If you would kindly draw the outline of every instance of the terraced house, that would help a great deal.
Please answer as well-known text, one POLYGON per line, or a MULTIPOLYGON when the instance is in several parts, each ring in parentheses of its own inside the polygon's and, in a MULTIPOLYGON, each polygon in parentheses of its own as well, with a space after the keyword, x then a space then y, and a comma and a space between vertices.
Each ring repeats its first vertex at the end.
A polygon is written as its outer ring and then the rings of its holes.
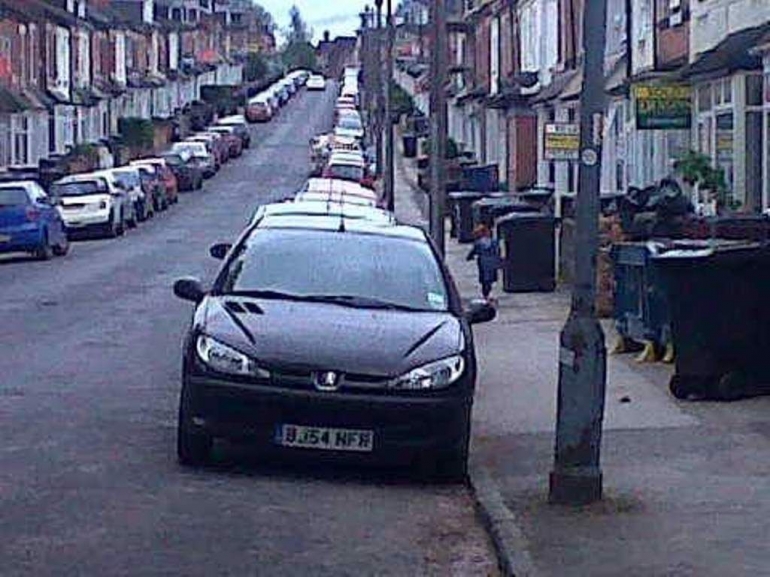
POLYGON ((249 4, 235 0, 217 2, 216 9, 211 0, 0 0, 0 171, 43 168, 87 153, 89 163, 108 167, 113 160, 114 142, 120 137, 120 118, 152 119, 158 144, 170 137, 174 124, 178 126, 187 106, 200 98, 203 85, 240 85, 243 67, 250 45, 270 46, 270 41, 262 38, 268 31, 246 25, 249 4))
MULTIPOLYGON (((692 151, 705 154, 716 168, 723 169, 729 194, 734 204, 749 212, 770 209, 770 44, 770 2, 756 0, 608 0, 605 66, 607 96, 602 191, 610 193, 651 185, 668 176, 676 176, 675 162, 692 151)), ((463 148, 474 153, 482 163, 497 165, 503 188, 521 190, 536 186, 554 189, 560 202, 575 195, 577 184, 577 126, 583 74, 582 23, 585 0, 468 0, 449 4, 449 50, 448 121, 450 136, 463 148)), ((406 55, 399 76, 425 107, 424 88, 429 74, 426 66, 421 78, 409 78, 402 70, 414 68, 411 46, 419 42, 404 24, 398 35, 406 55)), ((410 0, 409 5, 426 3, 410 0)))

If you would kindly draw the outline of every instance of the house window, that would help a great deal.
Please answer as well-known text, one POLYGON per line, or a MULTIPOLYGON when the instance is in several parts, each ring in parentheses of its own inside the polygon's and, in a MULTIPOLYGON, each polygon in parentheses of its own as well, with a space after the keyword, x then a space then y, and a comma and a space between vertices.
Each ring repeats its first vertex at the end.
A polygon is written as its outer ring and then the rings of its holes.
POLYGON ((705 112, 711 110, 712 105, 711 98, 711 85, 707 84, 698 88, 697 92, 698 110, 701 112, 705 112))
POLYGON ((11 117, 11 126, 13 141, 13 164, 25 166, 29 164, 29 155, 30 133, 29 120, 27 116, 21 115, 15 115, 11 117))
POLYGON ((763 79, 762 75, 754 74, 746 77, 746 104, 749 106, 761 106, 763 103, 763 79))
POLYGON ((7 167, 11 162, 11 151, 10 128, 7 116, 0 118, 0 167, 7 167))

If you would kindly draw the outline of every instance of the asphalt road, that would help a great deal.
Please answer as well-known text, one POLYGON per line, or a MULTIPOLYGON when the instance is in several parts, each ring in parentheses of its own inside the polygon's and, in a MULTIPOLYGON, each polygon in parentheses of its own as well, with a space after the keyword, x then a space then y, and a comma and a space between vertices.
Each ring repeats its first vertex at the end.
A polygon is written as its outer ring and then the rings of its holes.
POLYGON ((231 240, 243 228, 255 206, 295 191, 306 177, 308 138, 330 125, 333 93, 301 93, 272 123, 253 127, 253 148, 227 166, 200 191, 183 195, 180 204, 120 239, 77 242, 67 257, 44 263, 15 258, 0 259, 0 575, 207 575, 489 575, 496 569, 486 536, 475 521, 471 499, 463 486, 427 486, 406 476, 367 470, 331 470, 318 465, 263 462, 241 449, 218 447, 218 465, 202 470, 186 470, 175 462, 175 436, 182 335, 189 321, 192 306, 174 298, 170 287, 175 277, 192 274, 209 281, 217 263, 206 254, 210 243, 231 240))

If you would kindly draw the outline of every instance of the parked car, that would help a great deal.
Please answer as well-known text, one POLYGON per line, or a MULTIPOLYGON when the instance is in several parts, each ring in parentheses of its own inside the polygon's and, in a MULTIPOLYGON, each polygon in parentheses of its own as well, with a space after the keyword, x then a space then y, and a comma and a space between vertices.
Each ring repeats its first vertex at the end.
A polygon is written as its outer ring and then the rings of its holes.
POLYGON ((202 183, 204 178, 204 170, 200 163, 191 155, 183 155, 171 152, 166 152, 161 155, 169 169, 172 171, 177 180, 179 191, 187 191, 198 190, 202 187, 202 183))
POLYGON ((475 302, 465 310, 452 279, 422 229, 350 218, 341 230, 339 215, 264 218, 248 229, 234 245, 214 245, 211 255, 225 260, 210 292, 194 279, 179 279, 173 287, 176 295, 197 305, 185 340, 176 455, 184 465, 199 465, 208 461, 215 438, 250 439, 279 453, 332 455, 370 464, 417 465, 430 476, 458 482, 466 477, 476 365, 471 325, 492 320, 496 312, 487 302, 475 302))
POLYGON ((163 179, 156 167, 150 164, 138 164, 133 166, 139 171, 142 186, 147 198, 150 199, 151 212, 149 214, 150 218, 159 212, 164 211, 168 208, 168 200, 163 179))
POLYGON ((206 143, 209 149, 215 156, 219 165, 220 166, 229 161, 228 147, 225 142, 222 136, 217 134, 201 132, 187 138, 186 141, 197 142, 202 142, 206 143))
POLYGON ((248 121, 253 123, 258 122, 269 122, 273 116, 273 109, 270 103, 269 96, 263 93, 249 100, 247 104, 245 113, 248 121))
POLYGON ((330 157, 327 165, 323 173, 323 177, 332 179, 347 180, 371 187, 371 183, 368 179, 365 162, 362 156, 344 153, 333 153, 330 157))
POLYGON ((312 91, 324 91, 326 88, 326 79, 321 75, 314 74, 310 76, 306 84, 307 90, 312 91))
POLYGON ((207 132, 211 132, 221 134, 225 140, 228 146, 228 153, 230 158, 241 157, 243 150, 243 142, 240 136, 235 131, 233 127, 213 125, 207 129, 207 132))
POLYGON ((215 175, 219 171, 219 166, 214 155, 210 151, 209 146, 203 142, 197 142, 182 141, 173 144, 170 150, 171 153, 182 155, 189 155, 202 169, 204 178, 209 178, 215 175))
POLYGON ((129 197, 133 203, 137 221, 142 222, 146 220, 154 215, 154 210, 151 192, 149 195, 142 184, 142 179, 139 170, 133 166, 121 166, 111 170, 115 178, 121 186, 128 191, 129 197))
POLYGON ((251 138, 247 122, 244 116, 240 115, 235 115, 233 116, 225 117, 218 120, 215 124, 215 126, 226 126, 234 128, 236 134, 238 134, 241 138, 244 150, 250 148, 251 138))
POLYGON ((80 174, 65 177, 53 183, 51 187, 51 194, 60 203, 61 213, 68 236, 77 233, 96 231, 107 237, 113 238, 124 234, 126 217, 125 210, 128 194, 120 188, 111 187, 107 177, 90 174, 80 174))
POLYGON ((154 166, 164 186, 166 206, 178 203, 179 198, 178 194, 179 188, 178 182, 174 173, 167 165, 165 161, 162 157, 151 157, 132 161, 131 165, 137 166, 144 165, 150 165, 154 166))
POLYGON ((356 138, 363 141, 364 135, 364 129, 360 118, 349 116, 340 116, 337 120, 335 128, 335 135, 346 137, 356 138))
POLYGON ((29 252, 41 260, 48 260, 52 255, 63 256, 69 251, 69 244, 63 220, 57 206, 58 202, 47 195, 41 186, 33 181, 0 182, 0 253, 15 252, 29 252))

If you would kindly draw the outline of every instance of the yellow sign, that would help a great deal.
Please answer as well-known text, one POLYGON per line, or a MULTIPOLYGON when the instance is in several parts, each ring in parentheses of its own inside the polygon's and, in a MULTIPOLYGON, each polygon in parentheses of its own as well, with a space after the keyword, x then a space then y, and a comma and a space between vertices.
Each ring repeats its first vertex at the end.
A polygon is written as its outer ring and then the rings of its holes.
POLYGON ((544 144, 544 156, 546 160, 563 161, 578 160, 580 147, 580 130, 579 125, 566 123, 551 123, 545 125, 544 144))
POLYGON ((684 130, 691 127, 692 119, 692 91, 689 86, 681 85, 635 85, 633 91, 636 103, 636 123, 638 129, 684 130))

